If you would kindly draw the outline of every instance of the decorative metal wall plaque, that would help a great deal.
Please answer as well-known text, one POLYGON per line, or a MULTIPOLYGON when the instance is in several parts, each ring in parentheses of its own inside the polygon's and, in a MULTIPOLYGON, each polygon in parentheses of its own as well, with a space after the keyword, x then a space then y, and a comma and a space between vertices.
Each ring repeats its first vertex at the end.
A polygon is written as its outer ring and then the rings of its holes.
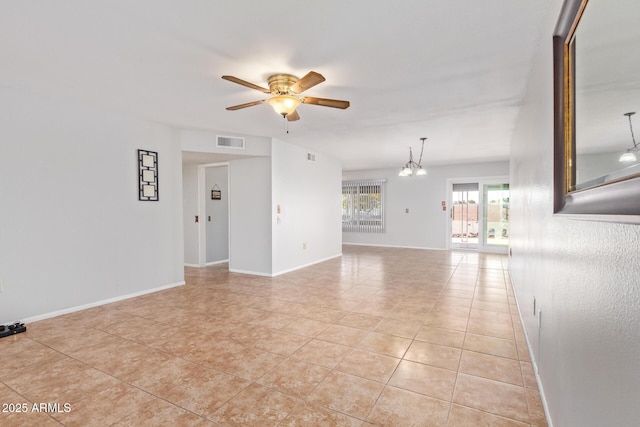
POLYGON ((213 188, 211 191, 211 199, 214 200, 221 200, 221 191, 217 184, 214 184, 213 188))
POLYGON ((139 149, 138 152, 139 188, 139 201, 159 201, 158 174, 158 153, 139 149))

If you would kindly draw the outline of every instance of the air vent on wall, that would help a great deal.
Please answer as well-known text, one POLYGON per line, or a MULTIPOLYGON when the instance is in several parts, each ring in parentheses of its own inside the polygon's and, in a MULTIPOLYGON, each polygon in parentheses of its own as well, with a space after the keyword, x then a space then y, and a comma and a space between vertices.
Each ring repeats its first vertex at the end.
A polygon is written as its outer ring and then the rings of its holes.
POLYGON ((316 158, 315 154, 311 153, 307 153, 307 160, 313 162, 315 162, 315 156, 316 158))
POLYGON ((245 139, 240 137, 221 136, 217 136, 217 141, 216 146, 221 147, 239 149, 245 149, 245 139))

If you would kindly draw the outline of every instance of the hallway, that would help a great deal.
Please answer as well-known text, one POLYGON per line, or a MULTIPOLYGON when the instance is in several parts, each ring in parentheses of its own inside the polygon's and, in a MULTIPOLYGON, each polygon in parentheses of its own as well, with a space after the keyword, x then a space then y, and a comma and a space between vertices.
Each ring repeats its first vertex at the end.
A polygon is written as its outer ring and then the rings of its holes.
POLYGON ((187 285, 29 324, 27 333, 0 340, 0 358, 17 363, 0 363, 0 401, 27 405, 29 413, 0 413, 0 425, 81 426, 95 425, 268 426, 376 426, 547 426, 509 280, 506 256, 463 252, 353 246, 344 246, 342 257, 273 278, 228 273, 226 264, 185 270, 187 285), (33 403, 59 402, 61 411, 37 413, 31 411, 33 403))

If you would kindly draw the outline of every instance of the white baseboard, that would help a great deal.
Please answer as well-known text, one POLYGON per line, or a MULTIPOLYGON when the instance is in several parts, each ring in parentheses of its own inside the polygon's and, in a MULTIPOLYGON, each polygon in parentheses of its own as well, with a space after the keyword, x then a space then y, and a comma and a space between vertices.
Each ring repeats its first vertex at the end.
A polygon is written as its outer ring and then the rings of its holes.
POLYGON ((377 244, 361 243, 353 243, 343 242, 342 245, 363 246, 379 247, 392 248, 417 249, 424 250, 430 250, 445 251, 448 249, 444 248, 419 247, 414 246, 392 245, 377 244))
POLYGON ((304 268, 320 263, 333 259, 337 258, 342 256, 342 253, 338 253, 340 254, 335 255, 316 261, 303 265, 289 269, 285 270, 275 273, 272 274, 272 277, 274 277, 291 272, 304 268))
POLYGON ((304 268, 336 258, 342 256, 342 252, 338 254, 319 260, 310 263, 274 273, 268 273, 251 271, 235 269, 230 268, 229 272, 244 274, 254 275, 266 277, 274 277, 291 272, 304 268))
MULTIPOLYGON (((526 329, 524 325, 520 305, 514 288, 514 297, 518 311, 519 316, 522 329, 524 333, 530 358, 532 365, 538 388, 546 419, 548 427, 553 427, 552 421, 550 417, 549 411, 543 385, 542 385, 538 367, 537 362, 532 351, 532 346, 526 329)), ((512 282, 512 287, 515 288, 513 284, 512 282)), ((511 280, 513 283, 513 278, 511 280)))
POLYGON ((205 266, 210 266, 224 263, 228 263, 229 261, 229 259, 224 259, 226 260, 222 260, 210 262, 205 264, 205 266))
POLYGON ((21 320, 24 323, 29 323, 54 317, 103 305, 140 296, 168 289, 179 286, 185 285, 185 281, 178 282, 162 286, 133 293, 115 297, 90 303, 65 309, 34 316, 21 320))
POLYGON ((201 268, 218 264, 225 263, 229 262, 229 259, 224 259, 226 260, 215 261, 207 263, 203 265, 186 263, 185 262, 184 266, 187 267, 201 268))
POLYGON ((252 275, 267 277, 273 277, 273 275, 269 273, 251 271, 245 270, 233 269, 229 268, 229 272, 236 273, 252 275))

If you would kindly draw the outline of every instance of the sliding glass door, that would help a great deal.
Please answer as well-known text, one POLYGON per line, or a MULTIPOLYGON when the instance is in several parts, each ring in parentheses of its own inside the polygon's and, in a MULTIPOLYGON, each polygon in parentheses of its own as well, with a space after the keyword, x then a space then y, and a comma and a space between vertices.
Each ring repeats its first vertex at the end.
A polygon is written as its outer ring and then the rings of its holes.
POLYGON ((464 181, 460 180, 449 182, 449 218, 447 230, 450 249, 458 249, 477 250, 481 252, 507 253, 509 241, 509 185, 506 178, 502 179, 477 179, 464 181))
POLYGON ((488 251, 505 252, 509 242, 509 183, 502 183, 498 184, 483 184, 484 214, 484 229, 482 243, 484 251, 488 251), (503 250, 498 249, 503 247, 503 250))
POLYGON ((454 183, 452 189, 451 197, 452 201, 450 213, 451 237, 451 248, 468 249, 478 249, 479 215, 479 186, 477 182, 475 183, 454 183))

